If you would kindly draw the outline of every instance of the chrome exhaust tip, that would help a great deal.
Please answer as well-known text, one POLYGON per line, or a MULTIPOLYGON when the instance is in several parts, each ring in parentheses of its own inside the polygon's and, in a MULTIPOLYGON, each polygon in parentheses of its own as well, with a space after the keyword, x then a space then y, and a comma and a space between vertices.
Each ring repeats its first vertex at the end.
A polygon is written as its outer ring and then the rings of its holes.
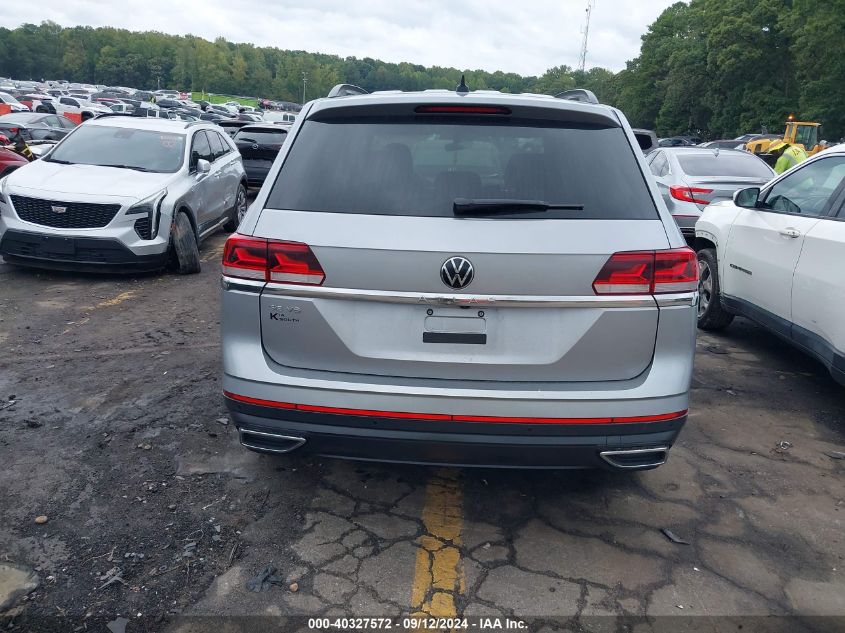
POLYGON ((654 468, 665 463, 668 457, 668 453, 669 447, 654 447, 656 448, 610 450, 600 452, 599 455, 604 461, 615 468, 622 469, 643 469, 654 468))
POLYGON ((285 454, 296 450, 306 443, 306 439, 301 437, 284 435, 280 434, 256 431, 244 428, 239 428, 239 435, 240 443, 246 448, 258 452, 277 454, 285 454))

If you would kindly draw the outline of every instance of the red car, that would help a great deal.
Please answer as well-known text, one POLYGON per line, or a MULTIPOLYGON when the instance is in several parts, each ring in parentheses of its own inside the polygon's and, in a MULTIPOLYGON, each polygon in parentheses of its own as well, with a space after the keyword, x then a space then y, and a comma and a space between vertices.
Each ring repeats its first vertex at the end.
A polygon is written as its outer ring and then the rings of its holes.
POLYGON ((14 152, 0 146, 0 178, 7 175, 16 169, 28 163, 26 159, 14 152))

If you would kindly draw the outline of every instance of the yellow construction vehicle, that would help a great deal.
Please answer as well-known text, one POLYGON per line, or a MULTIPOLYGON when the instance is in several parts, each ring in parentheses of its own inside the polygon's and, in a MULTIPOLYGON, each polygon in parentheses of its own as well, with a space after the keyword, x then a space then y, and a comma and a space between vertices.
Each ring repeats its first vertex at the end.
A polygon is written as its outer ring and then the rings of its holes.
POLYGON ((798 145, 811 156, 823 149, 819 142, 819 133, 821 124, 816 122, 802 122, 794 120, 794 115, 790 115, 787 121, 783 138, 775 139, 767 138, 753 139, 746 144, 746 150, 755 154, 766 154, 771 145, 782 141, 794 145, 798 145))

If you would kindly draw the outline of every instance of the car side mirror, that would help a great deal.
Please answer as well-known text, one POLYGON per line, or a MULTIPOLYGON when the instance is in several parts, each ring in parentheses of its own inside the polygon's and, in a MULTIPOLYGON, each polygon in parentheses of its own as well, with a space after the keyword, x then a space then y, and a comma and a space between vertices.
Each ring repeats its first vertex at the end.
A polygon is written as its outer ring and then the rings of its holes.
POLYGON ((209 161, 204 159, 199 159, 196 164, 196 171, 198 175, 207 175, 211 169, 211 165, 209 161))
POLYGON ((758 207, 760 192, 761 191, 759 187, 752 187, 750 188, 740 189, 733 194, 733 200, 736 206, 743 208, 748 208, 753 209, 758 207))

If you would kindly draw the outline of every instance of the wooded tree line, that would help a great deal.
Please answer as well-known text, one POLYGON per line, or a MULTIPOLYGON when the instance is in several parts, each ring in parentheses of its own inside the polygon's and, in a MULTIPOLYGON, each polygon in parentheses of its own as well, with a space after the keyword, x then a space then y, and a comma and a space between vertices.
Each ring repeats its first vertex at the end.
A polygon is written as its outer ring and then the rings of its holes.
MULTIPOLYGON (((824 123, 824 137, 833 140, 845 135, 845 0, 693 0, 668 7, 643 36, 640 55, 617 74, 598 67, 582 73, 565 66, 552 67, 539 77, 500 72, 465 71, 470 88, 518 92, 554 93, 577 86, 592 89, 602 101, 622 108, 633 125, 655 129, 662 136, 695 131, 711 138, 728 137, 766 127, 780 132, 787 114, 824 123)), ((463 70, 286 50, 196 37, 89 27, 64 28, 50 21, 38 25, 26 24, 14 29, 0 28, 0 75, 23 79, 55 79, 156 89, 162 87, 302 101, 302 73, 307 75, 307 98, 325 95, 336 82, 354 83, 368 90, 455 88, 463 70)))

